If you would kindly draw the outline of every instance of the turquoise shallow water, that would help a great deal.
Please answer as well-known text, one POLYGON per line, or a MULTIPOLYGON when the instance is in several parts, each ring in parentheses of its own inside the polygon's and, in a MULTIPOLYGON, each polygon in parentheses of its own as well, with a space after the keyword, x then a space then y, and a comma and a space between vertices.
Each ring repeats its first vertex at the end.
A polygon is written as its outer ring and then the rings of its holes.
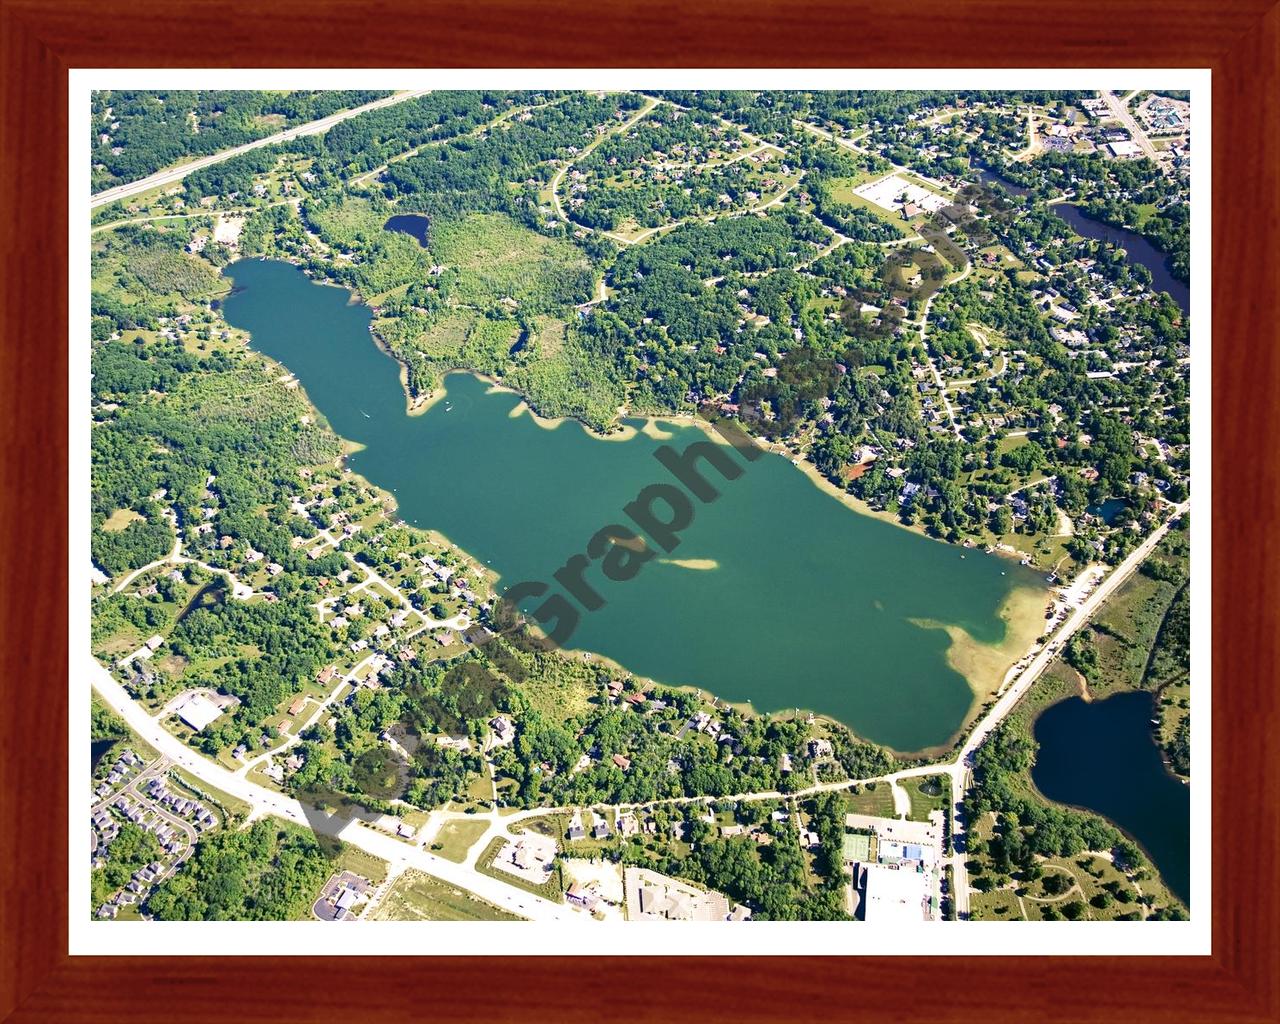
MULTIPOLYGON (((1004 559, 935 542, 847 508, 781 457, 766 454, 753 463, 732 452, 741 475, 729 481, 701 465, 720 497, 707 503, 692 497, 693 517, 670 554, 661 553, 625 583, 606 580, 596 562, 584 574, 605 605, 583 612, 568 647, 599 652, 640 674, 674 685, 692 685, 763 711, 801 708, 832 716, 866 738, 906 752, 943 744, 957 732, 973 702, 971 687, 946 661, 950 640, 944 630, 914 625, 913 618, 959 626, 980 642, 997 643, 1005 636, 1000 610, 1015 586, 1034 585, 1039 578, 1004 559), (706 571, 678 566, 676 560, 712 560, 718 568, 706 571)), ((252 332, 252 345, 296 373, 315 405, 340 435, 365 446, 347 464, 375 484, 394 492, 405 521, 439 531, 500 573, 504 585, 528 579, 554 583, 553 574, 607 523, 631 525, 622 510, 648 484, 676 482, 653 453, 665 443, 679 452, 707 435, 694 425, 667 426, 671 439, 600 440, 572 421, 547 430, 526 415, 511 417, 520 400, 463 373, 449 376, 446 395, 420 416, 407 416, 396 364, 369 339, 370 311, 341 289, 318 285, 288 263, 246 259, 226 268, 237 289, 224 303, 228 321, 252 332)))

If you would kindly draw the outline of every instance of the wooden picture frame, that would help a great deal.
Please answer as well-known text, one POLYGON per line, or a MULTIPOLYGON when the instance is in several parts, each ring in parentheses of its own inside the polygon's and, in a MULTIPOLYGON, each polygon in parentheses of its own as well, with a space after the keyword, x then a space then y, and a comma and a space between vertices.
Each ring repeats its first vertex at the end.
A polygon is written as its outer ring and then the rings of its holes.
POLYGON ((4 93, 0 106, 1 414, 5 442, 0 479, 0 648, 8 661, 0 685, 0 1019, 9 1021, 314 1020, 402 1020, 427 1015, 463 1020, 761 1020, 887 1016, 917 1021, 1271 1021, 1280 1019, 1279 906, 1276 877, 1280 803, 1268 742, 1277 728, 1276 672, 1280 650, 1275 533, 1280 366, 1274 349, 1278 276, 1272 238, 1280 192, 1280 7, 1266 2, 1160 3, 919 2, 906 9, 877 5, 750 0, 734 5, 499 3, 472 5, 337 2, 256 4, 0 0, 4 93), (67 499, 68 417, 67 154, 68 68, 113 67, 656 67, 1208 67, 1212 70, 1214 330, 1213 629, 1213 952, 1207 957, 991 958, 788 958, 765 964, 737 958, 496 958, 70 957, 67 951, 67 499))

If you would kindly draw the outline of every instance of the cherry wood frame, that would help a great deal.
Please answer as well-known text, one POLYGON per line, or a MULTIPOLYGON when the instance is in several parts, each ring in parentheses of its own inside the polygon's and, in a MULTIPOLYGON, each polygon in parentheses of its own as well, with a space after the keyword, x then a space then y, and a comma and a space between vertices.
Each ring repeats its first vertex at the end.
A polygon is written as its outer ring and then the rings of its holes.
POLYGON ((727 5, 648 0, 577 5, 560 0, 484 3, 203 0, 0 0, 0 318, 0 438, 0 653, 0 1019, 12 1021, 323 1020, 398 1021, 428 1015, 464 1020, 781 1020, 886 1016, 913 1021, 1280 1021, 1277 768, 1265 745, 1277 728, 1277 439, 1280 429, 1276 333, 1280 8, 1268 0, 1042 0, 915 0, 911 3, 743 0, 727 5), (1208 67, 1213 70, 1214 450, 1213 499, 1213 954, 1186 958, 792 958, 769 961, 709 958, 72 958, 66 953, 67 523, 67 71, 70 67, 198 67, 656 67, 1208 67))

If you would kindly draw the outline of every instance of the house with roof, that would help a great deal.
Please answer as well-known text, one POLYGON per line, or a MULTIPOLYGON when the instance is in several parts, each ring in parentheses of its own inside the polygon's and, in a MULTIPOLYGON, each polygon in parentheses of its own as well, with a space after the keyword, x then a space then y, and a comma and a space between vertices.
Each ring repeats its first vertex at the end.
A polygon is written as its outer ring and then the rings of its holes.
POLYGON ((570 905, 580 907, 592 912, 601 900, 601 895, 593 884, 584 885, 580 882, 574 881, 566 892, 566 900, 570 905))

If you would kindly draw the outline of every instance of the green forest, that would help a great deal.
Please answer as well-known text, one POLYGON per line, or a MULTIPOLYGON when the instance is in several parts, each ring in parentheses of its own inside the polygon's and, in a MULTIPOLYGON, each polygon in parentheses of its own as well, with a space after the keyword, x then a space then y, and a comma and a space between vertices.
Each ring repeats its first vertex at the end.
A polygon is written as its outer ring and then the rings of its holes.
MULTIPOLYGON (((300 728, 280 789, 307 801, 347 800, 395 817, 434 807, 581 807, 697 798, 709 804, 656 809, 657 831, 610 844, 606 855, 714 887, 766 920, 844 919, 847 876, 839 857, 847 800, 841 793, 791 795, 820 781, 880 777, 901 763, 837 723, 749 714, 528 643, 487 644, 442 622, 464 610, 473 623, 492 626, 492 576, 479 564, 467 588, 468 555, 395 519, 395 501, 344 469, 344 446, 285 368, 266 359, 221 314, 232 259, 290 260, 314 280, 348 287, 372 310, 372 341, 401 364, 411 412, 454 370, 474 371, 518 391, 538 415, 575 418, 605 434, 629 416, 726 415, 866 508, 947 543, 1005 551, 1056 584, 1090 563, 1118 564, 1190 493, 1190 317, 1123 249, 1076 236, 1052 203, 1067 197, 1094 218, 1142 233, 1188 277, 1191 217, 1184 169, 1028 144, 1030 122, 1071 119, 1087 92, 666 90, 651 92, 441 90, 369 111, 317 134, 255 149, 189 173, 171 192, 114 203, 94 213, 91 249, 91 556, 110 583, 93 588, 93 651, 150 711, 192 686, 228 697, 226 713, 182 741, 223 763, 265 751, 300 728), (854 189, 893 173, 942 201, 890 211, 854 189), (305 729, 287 708, 299 693, 316 699, 359 665, 365 676, 305 729), (514 740, 481 756, 498 714, 515 723, 514 740), (371 568, 403 593, 350 592, 371 568), (974 181, 976 167, 995 169, 1026 196, 974 181), (440 621, 387 624, 402 601, 440 621), (152 635, 162 638, 155 655, 122 662, 152 635), (780 800, 735 803, 734 794, 778 792, 780 800), (818 833, 816 853, 800 847, 801 828, 818 833), (731 821, 765 838, 719 834, 731 821), (690 726, 701 716, 715 716, 717 733, 690 726), (387 225, 413 214, 412 234, 387 225), (114 591, 130 571, 161 564, 114 591)), ((93 188, 105 188, 385 96, 385 92, 110 92, 93 96, 93 188)), ((1125 614, 1100 614, 1068 644, 1056 671, 1095 689, 1142 686, 1159 694, 1158 740, 1175 772, 1190 773, 1189 581, 1186 532, 1178 530, 1126 585, 1141 593, 1125 614)), ((991 894, 1044 861, 1106 850, 1134 885, 1148 869, 1139 850, 1100 817, 1046 804, 1027 782, 1036 751, 1026 721, 1010 718, 978 749, 965 817, 985 823, 974 849, 976 890, 991 894)), ((306 831, 261 821, 202 836, 190 860, 151 895, 143 911, 161 920, 300 919, 329 869, 322 849, 306 831)), ((123 830, 94 881, 95 904, 156 855, 149 832, 123 830)), ((100 715, 94 735, 121 735, 100 715)))
POLYGON ((288 127, 319 119, 342 110, 364 105, 389 93, 357 90, 285 91, 278 92, 225 90, 157 91, 102 90, 92 93, 91 107, 92 187, 95 192, 145 177, 168 166, 266 137, 288 127))

